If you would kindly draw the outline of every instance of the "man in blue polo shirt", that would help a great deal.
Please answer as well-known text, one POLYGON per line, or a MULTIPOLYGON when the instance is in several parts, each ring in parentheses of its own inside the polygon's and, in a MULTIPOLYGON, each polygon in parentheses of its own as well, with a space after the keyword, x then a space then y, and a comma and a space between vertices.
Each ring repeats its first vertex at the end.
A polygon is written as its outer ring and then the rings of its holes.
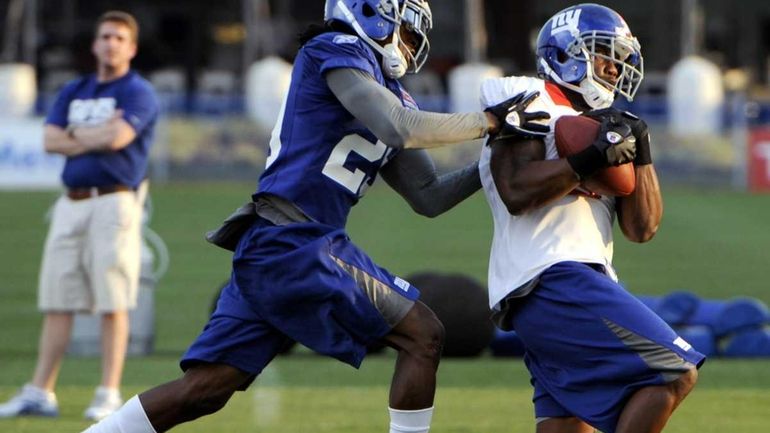
POLYGON ((0 418, 24 415, 55 416, 59 414, 54 389, 61 363, 69 341, 75 312, 92 311, 102 315, 102 380, 84 417, 94 420, 102 419, 122 404, 119 389, 129 335, 128 310, 136 306, 140 262, 141 212, 149 151, 158 114, 158 103, 150 84, 130 69, 130 62, 137 52, 138 26, 135 19, 125 12, 111 11, 98 18, 92 51, 97 61, 97 72, 72 81, 62 90, 46 120, 44 142, 46 151, 67 156, 62 178, 66 192, 56 203, 41 265, 38 307, 45 315, 39 345, 38 359, 32 380, 11 400, 0 406, 0 418))

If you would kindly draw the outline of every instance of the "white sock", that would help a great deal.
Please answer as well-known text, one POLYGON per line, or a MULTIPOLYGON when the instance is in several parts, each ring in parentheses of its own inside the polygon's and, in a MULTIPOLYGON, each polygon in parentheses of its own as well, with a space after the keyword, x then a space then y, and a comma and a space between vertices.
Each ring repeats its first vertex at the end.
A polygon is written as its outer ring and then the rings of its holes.
POLYGON ((117 411, 87 429, 83 433, 157 433, 151 424, 142 406, 138 396, 134 396, 117 411))
POLYGON ((430 407, 425 409, 415 410, 401 410, 389 408, 390 416, 390 433, 428 433, 429 431, 434 408, 430 407))

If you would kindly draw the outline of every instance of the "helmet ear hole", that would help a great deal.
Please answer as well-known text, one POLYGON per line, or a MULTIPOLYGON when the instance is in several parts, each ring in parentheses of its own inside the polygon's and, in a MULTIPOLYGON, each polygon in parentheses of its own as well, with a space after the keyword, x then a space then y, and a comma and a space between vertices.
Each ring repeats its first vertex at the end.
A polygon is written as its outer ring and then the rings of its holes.
POLYGON ((375 16, 376 15, 376 11, 372 8, 372 6, 367 3, 364 3, 362 7, 362 13, 365 17, 370 18, 375 16))
POLYGON ((557 53, 556 58, 559 63, 565 63, 569 58, 569 57, 566 52, 565 52, 561 50, 557 50, 557 53))

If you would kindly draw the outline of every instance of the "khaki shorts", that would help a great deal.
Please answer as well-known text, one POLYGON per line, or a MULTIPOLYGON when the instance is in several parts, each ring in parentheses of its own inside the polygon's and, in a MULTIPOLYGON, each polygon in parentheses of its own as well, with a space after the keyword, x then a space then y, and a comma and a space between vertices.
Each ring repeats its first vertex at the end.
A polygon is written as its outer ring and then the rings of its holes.
POLYGON ((40 273, 38 307, 42 312, 59 311, 90 311, 99 313, 128 310, 136 306, 140 265, 141 225, 142 207, 141 195, 128 191, 108 194, 87 199, 74 201, 63 195, 55 204, 50 228, 45 245, 40 273))

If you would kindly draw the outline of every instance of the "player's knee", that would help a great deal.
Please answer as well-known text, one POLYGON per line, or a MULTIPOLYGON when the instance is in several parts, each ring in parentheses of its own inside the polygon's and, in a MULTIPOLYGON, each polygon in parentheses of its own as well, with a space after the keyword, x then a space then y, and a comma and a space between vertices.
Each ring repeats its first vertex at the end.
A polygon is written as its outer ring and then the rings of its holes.
POLYGON ((668 391, 670 396, 673 400, 675 406, 685 399, 685 398, 693 388, 697 382, 698 376, 697 368, 693 367, 681 375, 674 381, 668 384, 668 391))
POLYGON ((697 382, 698 378, 698 372, 697 368, 693 367, 686 372, 681 375, 677 380, 672 383, 675 393, 679 400, 684 399, 687 395, 693 388, 697 382))
POLYGON ((445 329, 441 321, 432 312, 423 316, 420 333, 417 339, 417 350, 419 350, 419 355, 432 361, 438 361, 441 355, 445 338, 445 329))

